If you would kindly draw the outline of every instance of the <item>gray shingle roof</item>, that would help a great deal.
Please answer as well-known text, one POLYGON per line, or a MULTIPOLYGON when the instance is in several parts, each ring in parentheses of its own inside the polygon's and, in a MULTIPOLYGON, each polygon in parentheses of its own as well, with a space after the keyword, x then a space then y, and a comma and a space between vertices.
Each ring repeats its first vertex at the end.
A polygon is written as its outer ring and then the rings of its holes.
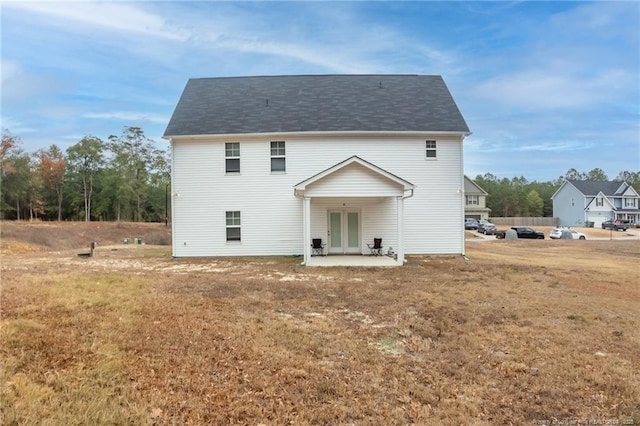
POLYGON ((287 76, 237 77, 190 79, 185 88, 164 134, 165 137, 192 135, 332 131, 435 131, 469 133, 469 129, 441 76, 405 75, 300 75, 287 76))
POLYGON ((623 182, 617 181, 606 181, 584 180, 569 180, 569 182, 577 188, 581 192, 587 196, 596 196, 600 191, 606 196, 611 196, 616 195, 616 191, 622 186, 623 182))

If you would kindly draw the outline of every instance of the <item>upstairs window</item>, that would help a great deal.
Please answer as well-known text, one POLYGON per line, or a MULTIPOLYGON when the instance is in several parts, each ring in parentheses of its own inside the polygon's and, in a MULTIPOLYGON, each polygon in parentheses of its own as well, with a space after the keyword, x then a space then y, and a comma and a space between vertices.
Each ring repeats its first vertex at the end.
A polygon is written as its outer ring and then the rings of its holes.
POLYGON ((479 196, 477 195, 467 195, 466 198, 466 204, 469 205, 479 205, 479 196))
POLYGON ((632 198, 625 198, 625 207, 635 207, 636 203, 636 200, 632 198))
POLYGON ((226 173, 240 173, 240 143, 225 143, 225 151, 226 173))
POLYGON ((604 205, 603 200, 603 198, 599 197, 597 198, 596 199, 596 206, 598 207, 602 207, 604 205))
POLYGON ((271 156, 271 172, 286 172, 285 141, 272 141, 271 144, 270 154, 271 156))
POLYGON ((241 228, 240 211, 226 211, 226 241, 241 241, 241 228))
POLYGON ((427 140, 426 143, 426 158, 429 159, 435 159, 436 157, 436 141, 434 140, 427 140))

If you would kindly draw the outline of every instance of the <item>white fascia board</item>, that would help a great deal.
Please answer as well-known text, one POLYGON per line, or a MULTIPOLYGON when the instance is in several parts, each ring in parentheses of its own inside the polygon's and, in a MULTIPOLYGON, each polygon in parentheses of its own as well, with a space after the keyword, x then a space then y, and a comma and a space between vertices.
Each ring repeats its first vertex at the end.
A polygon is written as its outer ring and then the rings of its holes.
POLYGON ((254 133, 205 134, 197 135, 166 135, 161 138, 168 140, 206 140, 219 139, 230 140, 235 138, 244 139, 254 139, 298 137, 315 137, 338 136, 346 136, 355 137, 359 136, 389 138, 390 137, 431 137, 431 138, 456 136, 462 139, 472 133, 468 132, 451 132, 407 131, 319 131, 303 132, 276 132, 254 133))

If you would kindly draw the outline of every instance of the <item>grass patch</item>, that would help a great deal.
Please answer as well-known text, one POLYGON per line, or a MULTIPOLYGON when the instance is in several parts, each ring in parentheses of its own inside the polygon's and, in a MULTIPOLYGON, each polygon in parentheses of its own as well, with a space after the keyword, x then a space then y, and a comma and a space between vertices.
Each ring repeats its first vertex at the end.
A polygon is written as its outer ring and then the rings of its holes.
POLYGON ((457 256, 409 256, 410 268, 371 269, 363 268, 300 269, 299 260, 286 257, 219 259, 170 259, 168 248, 122 249, 101 253, 96 258, 80 260, 73 255, 46 252, 3 256, 0 350, 3 365, 0 410, 4 424, 531 424, 537 420, 570 419, 611 419, 640 422, 639 388, 640 290, 635 272, 640 256, 636 242, 594 241, 566 244, 549 240, 481 243, 468 247, 469 262, 457 256))
POLYGON ((581 323, 586 323, 587 321, 584 317, 580 315, 570 314, 571 315, 567 315, 567 319, 574 321, 583 322, 581 323))
POLYGON ((21 278, 27 286, 16 286, 4 294, 0 340, 2 355, 2 387, 0 391, 0 412, 3 424, 144 424, 148 418, 146 403, 138 402, 127 372, 127 355, 122 351, 118 335, 130 332, 131 323, 142 288, 141 283, 126 277, 108 276, 81 276, 65 274, 43 276, 26 276, 21 278), (30 298, 38 299, 37 309, 31 304, 19 303, 30 298))

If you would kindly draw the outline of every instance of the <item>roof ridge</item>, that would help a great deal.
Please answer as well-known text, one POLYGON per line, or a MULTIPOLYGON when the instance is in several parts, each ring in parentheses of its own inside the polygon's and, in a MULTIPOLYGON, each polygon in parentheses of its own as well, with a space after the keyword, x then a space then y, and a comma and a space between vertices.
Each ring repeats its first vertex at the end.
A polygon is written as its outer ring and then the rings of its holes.
POLYGON ((238 79, 261 78, 276 78, 299 77, 373 77, 391 77, 395 76, 408 77, 443 77, 438 74, 403 74, 401 73, 385 74, 366 73, 368 74, 285 74, 263 75, 253 75, 229 76, 207 77, 192 77, 188 79, 191 80, 225 79, 238 79))

